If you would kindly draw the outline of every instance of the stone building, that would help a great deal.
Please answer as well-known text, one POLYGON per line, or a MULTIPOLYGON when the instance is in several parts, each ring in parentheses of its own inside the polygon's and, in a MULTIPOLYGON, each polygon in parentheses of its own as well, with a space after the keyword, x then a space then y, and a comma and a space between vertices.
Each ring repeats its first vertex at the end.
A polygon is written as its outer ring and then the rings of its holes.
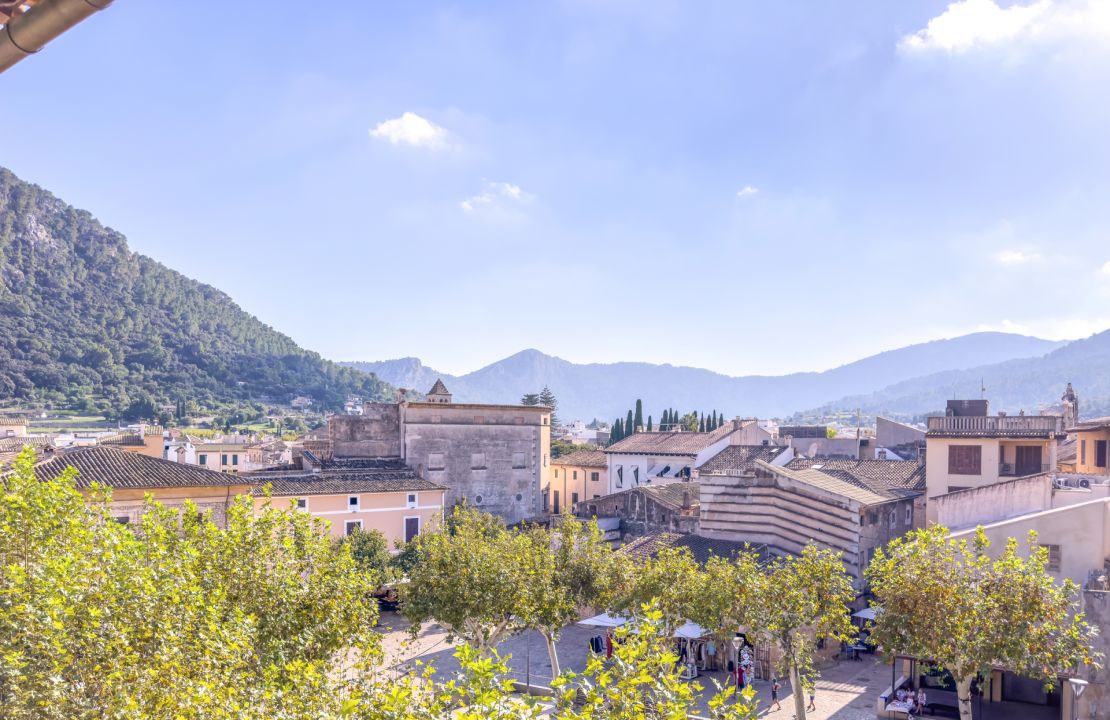
POLYGON ((329 418, 330 453, 336 458, 399 458, 422 477, 446 488, 445 504, 448 508, 462 501, 499 516, 512 523, 542 514, 541 490, 550 483, 550 407, 536 406, 454 403, 442 381, 437 381, 425 402, 409 402, 403 397, 396 403, 365 402, 362 416, 337 415, 329 418))

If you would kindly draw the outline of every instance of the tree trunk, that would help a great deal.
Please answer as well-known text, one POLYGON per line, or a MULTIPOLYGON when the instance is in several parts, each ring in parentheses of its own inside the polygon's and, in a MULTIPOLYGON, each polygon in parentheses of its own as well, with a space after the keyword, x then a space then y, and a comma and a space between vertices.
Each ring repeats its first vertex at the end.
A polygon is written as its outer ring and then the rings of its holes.
POLYGON ((975 676, 967 676, 957 680, 957 693, 958 707, 960 715, 960 720, 973 720, 973 711, 971 699, 971 686, 975 676))
POLYGON ((561 670, 557 653, 554 636, 549 631, 541 631, 546 643, 552 674, 552 681, 561 674, 561 670))
POLYGON ((790 680, 795 707, 795 714, 796 720, 806 720, 806 712, 805 691, 802 686, 800 674, 797 665, 792 656, 788 658, 789 666, 790 680))

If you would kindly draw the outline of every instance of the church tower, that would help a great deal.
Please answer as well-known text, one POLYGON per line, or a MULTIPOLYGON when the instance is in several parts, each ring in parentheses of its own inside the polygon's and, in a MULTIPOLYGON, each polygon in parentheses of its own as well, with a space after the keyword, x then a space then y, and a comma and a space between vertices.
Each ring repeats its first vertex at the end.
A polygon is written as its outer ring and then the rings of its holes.
POLYGON ((1079 400, 1070 382, 1069 382, 1062 397, 1064 428, 1066 430, 1076 427, 1079 421, 1079 400))

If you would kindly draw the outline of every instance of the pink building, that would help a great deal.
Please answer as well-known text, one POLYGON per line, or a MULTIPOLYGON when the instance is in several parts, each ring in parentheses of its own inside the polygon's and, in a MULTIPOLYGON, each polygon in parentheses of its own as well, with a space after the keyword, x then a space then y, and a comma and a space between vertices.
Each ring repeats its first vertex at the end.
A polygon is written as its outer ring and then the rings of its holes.
POLYGON ((391 458, 371 459, 332 459, 312 465, 309 470, 281 469, 251 473, 249 477, 254 486, 255 506, 262 506, 268 490, 275 508, 295 504, 297 509, 329 521, 332 536, 341 537, 357 530, 378 530, 384 535, 391 546, 409 541, 418 534, 442 521, 445 487, 420 477, 399 459, 391 458))

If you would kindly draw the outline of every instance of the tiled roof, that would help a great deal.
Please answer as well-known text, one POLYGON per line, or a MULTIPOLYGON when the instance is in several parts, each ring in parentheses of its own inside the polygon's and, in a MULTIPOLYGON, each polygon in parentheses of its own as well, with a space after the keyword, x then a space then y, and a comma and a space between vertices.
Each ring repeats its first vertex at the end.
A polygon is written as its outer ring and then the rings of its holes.
POLYGON ((881 504, 889 501, 895 497, 888 492, 881 494, 856 484, 846 479, 818 470, 810 468, 791 469, 773 466, 763 461, 756 461, 767 472, 815 487, 858 502, 865 506, 881 504))
POLYGON ((1074 439, 1057 441, 1057 462, 1061 464, 1068 464, 1076 462, 1078 453, 1077 451, 1078 441, 1074 439))
POLYGON ((607 467, 607 459, 605 453, 600 450, 579 450, 552 460, 552 464, 559 465, 587 467, 607 467))
POLYGON ((450 394, 448 390, 442 380, 437 378, 437 379, 432 387, 428 392, 427 395, 445 394, 450 394))
POLYGON ((259 471, 245 474, 246 479, 255 485, 254 495, 265 494, 265 486, 269 483, 271 496, 295 496, 329 494, 366 493, 442 490, 443 486, 420 477, 399 459, 389 458, 365 459, 364 458, 327 461, 320 472, 296 470, 259 471))
POLYGON ((37 435, 35 436, 11 437, 0 438, 0 451, 7 452, 20 452, 25 446, 29 445, 37 449, 52 446, 56 437, 45 435, 37 435))
POLYGON ((35 467, 36 477, 42 481, 58 477, 69 467, 75 467, 79 474, 76 480, 77 487, 87 487, 95 482, 115 488, 153 489, 183 487, 221 487, 247 484, 246 480, 236 476, 217 472, 191 465, 167 461, 104 446, 97 446, 76 450, 39 463, 35 467))
POLYGON ((100 438, 98 440, 98 445, 123 446, 128 446, 145 447, 145 441, 143 437, 133 434, 117 434, 100 438))
POLYGON ((606 448, 605 453, 695 455, 706 447, 729 435, 733 430, 732 422, 727 422, 722 427, 710 433, 692 432, 638 432, 615 443, 606 448))
POLYGON ((696 534, 684 534, 665 532, 658 532, 634 539, 621 547, 618 551, 635 558, 647 559, 655 557, 660 551, 670 548, 687 548, 697 562, 705 564, 711 555, 729 559, 733 558, 745 550, 757 552, 764 561, 767 555, 765 546, 754 546, 743 542, 704 537, 696 534))
POLYGON ((1098 430, 1110 430, 1110 416, 1105 417, 1095 418, 1078 422, 1074 428, 1068 428, 1068 432, 1098 430))
POLYGON ((740 474, 748 472, 754 472, 756 468, 756 459, 770 462, 785 450, 785 447, 766 445, 747 446, 741 445, 730 445, 701 465, 698 469, 700 473, 711 474, 740 474))
POLYGON ((793 469, 812 468, 839 477, 859 486, 876 492, 909 490, 924 491, 926 486, 925 465, 916 461, 885 460, 869 459, 862 460, 806 458, 794 458, 786 467, 793 469))
POLYGON ((695 513, 700 505, 699 499, 700 495, 700 487, 698 482, 675 482, 659 485, 647 485, 633 490, 639 490, 651 496, 659 502, 677 510, 683 509, 683 504, 687 503, 687 510, 693 508, 695 513))

